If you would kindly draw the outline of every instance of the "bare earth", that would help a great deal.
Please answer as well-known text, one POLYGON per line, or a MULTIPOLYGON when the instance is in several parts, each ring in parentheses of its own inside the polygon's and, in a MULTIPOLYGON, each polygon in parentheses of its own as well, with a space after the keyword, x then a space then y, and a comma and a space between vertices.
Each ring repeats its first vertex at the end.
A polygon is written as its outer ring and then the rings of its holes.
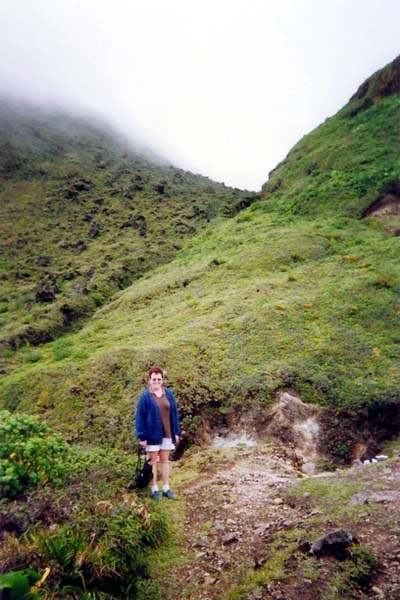
MULTIPOLYGON (((359 491, 341 503, 350 510, 330 514, 323 502, 306 493, 299 498, 293 491, 295 484, 306 477, 296 462, 296 457, 282 445, 270 443, 253 447, 236 447, 225 453, 205 451, 205 463, 197 480, 180 490, 180 503, 184 503, 185 525, 182 534, 182 551, 186 563, 168 576, 169 597, 191 600, 241 599, 256 600, 269 598, 277 600, 336 600, 348 598, 398 600, 400 595, 400 459, 396 458, 374 465, 357 467, 317 476, 343 482, 344 487, 354 483, 359 491), (308 556, 305 545, 339 527, 347 529, 376 559, 371 577, 359 585, 344 588, 336 582, 345 562, 329 554, 317 558, 308 556), (281 552, 286 553, 284 562, 274 569, 274 560, 281 552)), ((183 464, 175 467, 185 469, 185 458, 183 464)))

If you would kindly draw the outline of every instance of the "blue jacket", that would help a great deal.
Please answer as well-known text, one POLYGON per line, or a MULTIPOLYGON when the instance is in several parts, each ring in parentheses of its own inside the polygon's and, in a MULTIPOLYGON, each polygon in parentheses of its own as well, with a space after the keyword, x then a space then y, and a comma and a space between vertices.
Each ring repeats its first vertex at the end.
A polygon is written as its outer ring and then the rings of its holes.
MULTIPOLYGON (((163 436, 163 427, 159 408, 150 391, 147 389, 142 392, 138 402, 136 414, 136 435, 141 442, 146 440, 149 445, 157 445, 161 444, 163 436)), ((172 442, 176 443, 176 436, 180 434, 179 413, 178 415, 177 403, 173 393, 170 389, 164 388, 170 404, 170 415, 172 442)))

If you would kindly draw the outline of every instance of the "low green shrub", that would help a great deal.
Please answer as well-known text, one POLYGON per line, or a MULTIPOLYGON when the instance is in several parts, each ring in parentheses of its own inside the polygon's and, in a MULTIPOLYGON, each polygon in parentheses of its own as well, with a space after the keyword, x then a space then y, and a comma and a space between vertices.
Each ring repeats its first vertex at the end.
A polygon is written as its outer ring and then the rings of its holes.
POLYGON ((368 548, 362 544, 353 545, 351 552, 351 560, 348 567, 347 572, 349 580, 352 584, 356 585, 364 589, 368 589, 373 575, 378 565, 377 561, 368 548))
POLYGON ((41 360, 43 356, 42 352, 38 350, 34 351, 26 350, 28 351, 23 352, 22 355, 21 359, 23 363, 35 363, 41 360))
POLYGON ((65 460, 69 451, 68 447, 61 437, 52 433, 51 429, 45 424, 38 421, 35 417, 23 414, 15 415, 4 409, 0 414, 0 497, 12 498, 17 496, 29 487, 46 483, 50 480, 54 483, 61 482, 62 478, 65 473, 66 465, 65 460))
POLYGON ((57 361, 63 360, 70 357, 72 352, 72 340, 69 338, 59 338, 54 342, 52 347, 54 360, 57 361))
MULTIPOLYGON (((72 589, 77 593, 101 594, 101 598, 129 598, 136 597, 135 593, 136 587, 143 590, 144 582, 148 575, 148 566, 151 551, 159 546, 168 539, 168 523, 159 511, 150 512, 144 505, 135 504, 130 507, 118 505, 105 515, 85 510, 77 515, 74 523, 68 523, 56 531, 46 531, 32 537, 39 550, 41 555, 47 563, 53 565, 53 579, 52 586, 62 593, 72 589)), ((154 588, 151 597, 158 598, 154 588)), ((153 587, 158 587, 155 581, 153 587)))

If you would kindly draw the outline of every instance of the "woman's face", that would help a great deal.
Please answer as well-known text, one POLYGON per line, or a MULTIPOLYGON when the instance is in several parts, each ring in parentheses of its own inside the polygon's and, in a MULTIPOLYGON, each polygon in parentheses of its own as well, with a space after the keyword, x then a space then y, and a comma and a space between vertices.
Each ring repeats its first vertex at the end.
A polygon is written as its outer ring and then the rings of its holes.
POLYGON ((150 388, 154 391, 160 390, 162 388, 163 382, 163 378, 161 374, 159 373, 152 373, 150 379, 150 388))

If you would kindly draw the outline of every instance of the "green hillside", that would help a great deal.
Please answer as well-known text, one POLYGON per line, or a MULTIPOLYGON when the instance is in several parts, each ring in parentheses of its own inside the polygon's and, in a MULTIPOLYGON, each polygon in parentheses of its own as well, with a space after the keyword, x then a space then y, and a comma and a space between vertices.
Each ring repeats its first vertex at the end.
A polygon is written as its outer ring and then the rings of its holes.
POLYGON ((31 597, 58 600, 148 600, 281 597, 342 598, 398 597, 397 531, 400 400, 400 248, 400 58, 368 79, 341 111, 302 139, 273 172, 259 195, 232 189, 161 163, 124 142, 100 123, 3 101, 0 106, 1 291, 0 470, 0 587, 13 597, 37 581, 31 597), (173 484, 179 500, 156 502, 130 485, 135 467, 133 420, 137 396, 145 384, 146 369, 160 363, 178 399, 184 432, 173 467, 173 484), (330 477, 303 477, 294 448, 265 434, 274 400, 285 390, 317 408, 320 433, 316 469, 348 465, 355 446, 367 455, 393 448, 393 459, 363 468, 339 469, 330 477), (335 528, 347 528, 355 537, 342 556, 309 554, 310 543, 335 528), (240 431, 245 424, 260 433, 256 447, 206 448, 212 432, 240 431))
POLYGON ((263 197, 266 202, 265 209, 284 214, 318 216, 325 214, 341 214, 352 217, 360 217, 382 191, 389 190, 398 184, 400 164, 399 146, 400 142, 400 128, 398 98, 400 86, 400 57, 363 83, 347 105, 336 115, 302 139, 270 174, 269 180, 263 187, 263 197))
POLYGON ((205 177, 196 176, 146 156, 142 151, 131 149, 127 142, 101 123, 16 103, 0 99, 0 189, 1 211, 0 217, 1 247, 0 275, 2 282, 0 305, 0 344, 5 351, 27 346, 36 346, 54 339, 81 323, 117 291, 126 287, 155 266, 169 261, 181 247, 184 240, 194 235, 217 216, 232 215, 255 199, 255 194, 243 192, 213 182, 205 177))
MULTIPOLYGON (((2 404, 6 409, 41 413, 53 426, 75 442, 129 447, 135 400, 144 383, 143 376, 148 366, 158 362, 168 370, 170 383, 179 399, 188 445, 209 429, 232 423, 242 414, 254 417, 259 427, 278 389, 293 389, 305 400, 325 407, 325 445, 334 457, 347 460, 350 445, 358 439, 378 441, 399 431, 399 293, 400 289, 399 214, 399 59, 363 84, 347 106, 300 141, 273 173, 264 187, 261 199, 234 216, 226 216, 255 199, 168 167, 128 166, 127 158, 118 160, 117 179, 109 184, 111 168, 87 172, 85 160, 76 149, 74 170, 95 185, 71 201, 65 175, 52 179, 52 194, 48 193, 46 218, 33 206, 29 217, 37 222, 37 232, 24 247, 21 241, 26 234, 27 218, 19 219, 15 239, 20 241, 17 257, 27 269, 27 257, 38 239, 61 243, 56 279, 66 296, 74 287, 69 274, 79 268, 77 279, 89 289, 87 296, 104 305, 80 328, 51 342, 6 349, 6 371, 2 384, 2 404), (146 172, 146 186, 137 196, 152 209, 145 217, 151 224, 150 234, 160 242, 143 261, 146 266, 129 274, 136 281, 107 300, 112 270, 118 272, 114 264, 137 265, 146 247, 128 244, 129 236, 141 237, 135 229, 128 234, 114 215, 119 207, 134 217, 137 191, 132 200, 113 189, 127 190, 138 169, 146 172), (84 221, 78 236, 74 224, 96 207, 97 187, 110 189, 101 206, 100 241, 91 241, 84 253, 76 255, 71 245, 91 223, 84 221), (65 229, 61 237, 54 225, 61 213, 65 229), (148 191, 166 181, 163 194, 148 191), (204 228, 204 216, 221 218, 204 228), (186 233, 177 236, 177 219, 186 233), (110 257, 97 255, 111 248, 110 257), (333 426, 341 418, 342 428, 333 426)), ((41 185, 38 179, 13 182, 12 176, 4 180, 2 193, 17 205, 41 185)), ((16 322, 42 317, 42 307, 28 307, 33 288, 20 286, 16 322)))

